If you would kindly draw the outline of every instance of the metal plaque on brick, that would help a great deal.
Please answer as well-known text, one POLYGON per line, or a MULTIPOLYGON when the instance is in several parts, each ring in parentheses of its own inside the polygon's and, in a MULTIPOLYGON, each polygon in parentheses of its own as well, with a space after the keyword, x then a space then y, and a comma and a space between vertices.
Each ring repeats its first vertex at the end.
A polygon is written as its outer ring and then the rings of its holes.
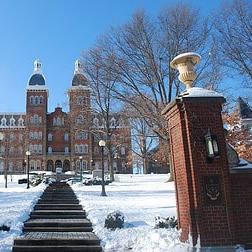
POLYGON ((206 201, 207 204, 212 205, 217 205, 221 203, 221 192, 220 177, 217 175, 210 175, 204 177, 204 190, 206 201))

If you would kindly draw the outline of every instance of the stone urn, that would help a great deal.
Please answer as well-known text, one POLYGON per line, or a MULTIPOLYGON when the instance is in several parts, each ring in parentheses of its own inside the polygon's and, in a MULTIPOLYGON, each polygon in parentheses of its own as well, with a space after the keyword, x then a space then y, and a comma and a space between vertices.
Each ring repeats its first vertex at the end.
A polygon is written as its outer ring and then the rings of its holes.
POLYGON ((196 79, 196 74, 194 70, 194 66, 199 63, 199 62, 201 58, 199 54, 192 52, 187 52, 189 53, 184 53, 177 56, 171 61, 170 66, 173 68, 178 70, 180 74, 179 75, 179 80, 186 85, 186 89, 192 88, 193 81, 196 79))

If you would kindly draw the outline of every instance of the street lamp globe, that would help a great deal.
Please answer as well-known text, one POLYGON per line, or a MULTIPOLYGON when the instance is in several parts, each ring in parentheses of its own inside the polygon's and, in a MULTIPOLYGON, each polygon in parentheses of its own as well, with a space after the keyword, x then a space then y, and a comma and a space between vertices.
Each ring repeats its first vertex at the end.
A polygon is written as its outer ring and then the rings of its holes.
POLYGON ((106 144, 104 140, 100 140, 99 143, 100 148, 101 147, 105 147, 106 144))
POLYGON ((26 156, 30 156, 31 154, 32 153, 28 150, 27 152, 26 150, 26 156))

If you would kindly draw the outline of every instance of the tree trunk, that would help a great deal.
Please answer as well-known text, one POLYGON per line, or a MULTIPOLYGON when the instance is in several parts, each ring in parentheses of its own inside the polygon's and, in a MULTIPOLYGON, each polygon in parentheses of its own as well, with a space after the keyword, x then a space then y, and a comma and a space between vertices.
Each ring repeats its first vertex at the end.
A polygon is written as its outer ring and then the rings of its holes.
POLYGON ((148 174, 148 160, 146 156, 144 156, 143 159, 143 170, 144 174, 148 174))
POLYGON ((110 177, 110 179, 113 183, 114 179, 114 173, 113 164, 113 160, 111 152, 109 152, 108 158, 108 162, 110 177))
POLYGON ((168 160, 169 164, 170 170, 170 176, 168 180, 168 182, 170 182, 174 181, 174 176, 173 165, 170 153, 168 155, 169 162, 168 160))

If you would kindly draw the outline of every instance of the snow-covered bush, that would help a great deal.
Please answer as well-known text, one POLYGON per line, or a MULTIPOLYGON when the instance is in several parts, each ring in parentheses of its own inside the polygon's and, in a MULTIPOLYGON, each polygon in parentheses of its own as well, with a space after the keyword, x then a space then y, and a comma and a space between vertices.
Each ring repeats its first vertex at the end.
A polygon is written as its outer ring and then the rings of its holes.
POLYGON ((114 230, 117 228, 123 228, 124 222, 124 215, 119 211, 115 211, 113 212, 108 214, 105 220, 105 228, 109 229, 114 230))
POLYGON ((178 228, 178 225, 177 220, 174 216, 172 217, 164 218, 157 216, 159 217, 155 217, 155 228, 178 228))
POLYGON ((0 226, 0 231, 10 231, 10 227, 5 225, 6 224, 4 224, 0 226))

